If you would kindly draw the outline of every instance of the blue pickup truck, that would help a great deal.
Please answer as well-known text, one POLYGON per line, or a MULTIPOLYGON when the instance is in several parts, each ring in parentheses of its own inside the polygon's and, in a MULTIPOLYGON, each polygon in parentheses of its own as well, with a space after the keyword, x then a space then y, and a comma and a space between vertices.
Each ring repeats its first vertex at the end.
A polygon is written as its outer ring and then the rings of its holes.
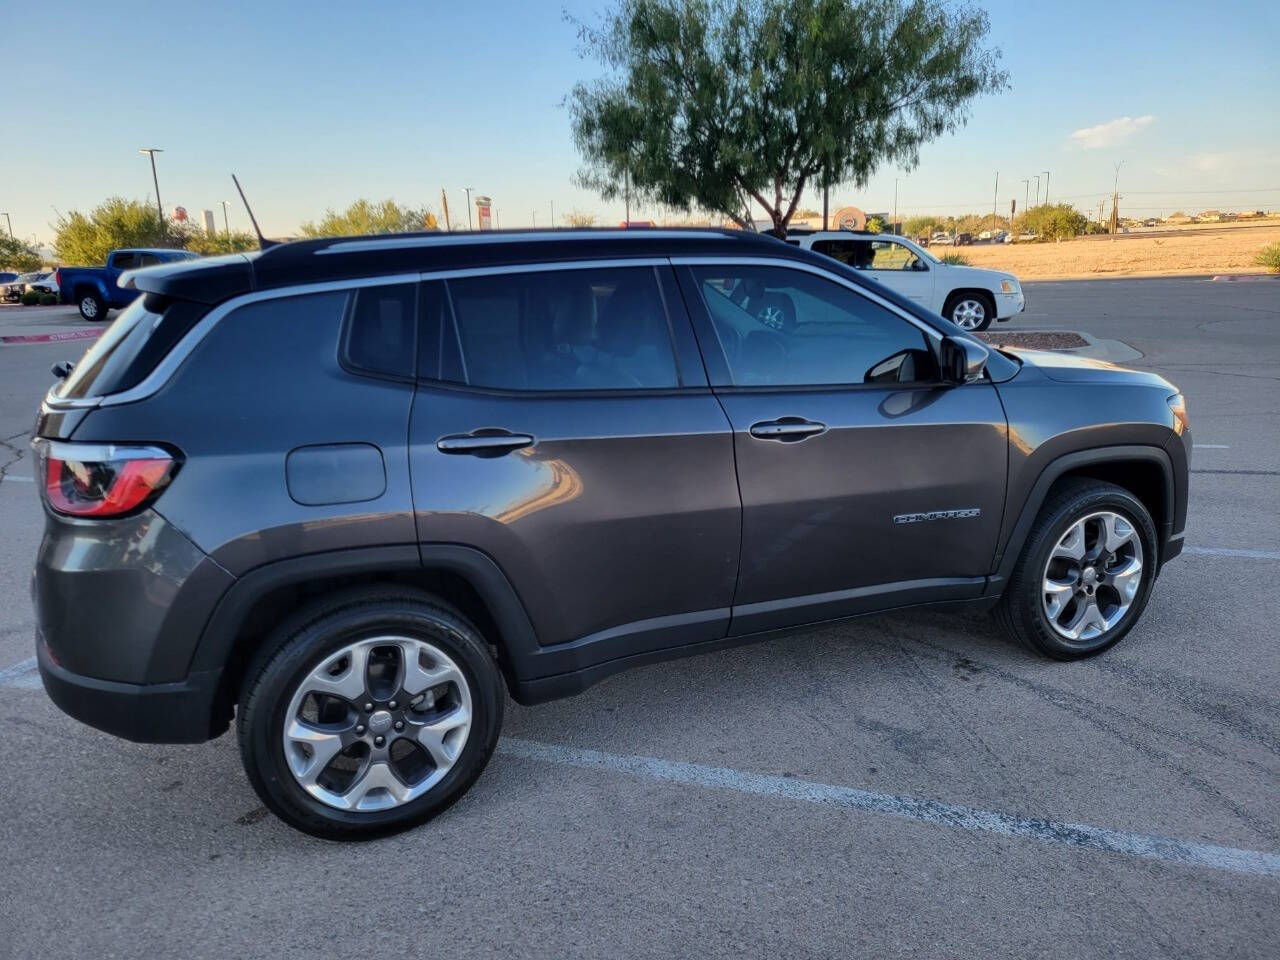
POLYGON ((179 260, 196 259, 199 255, 190 251, 158 248, 124 248, 110 251, 104 267, 62 267, 57 270, 56 277, 60 299, 64 303, 75 303, 85 321, 100 322, 105 320, 109 310, 122 308, 130 303, 138 294, 135 290, 121 289, 117 282, 120 275, 127 271, 179 260))

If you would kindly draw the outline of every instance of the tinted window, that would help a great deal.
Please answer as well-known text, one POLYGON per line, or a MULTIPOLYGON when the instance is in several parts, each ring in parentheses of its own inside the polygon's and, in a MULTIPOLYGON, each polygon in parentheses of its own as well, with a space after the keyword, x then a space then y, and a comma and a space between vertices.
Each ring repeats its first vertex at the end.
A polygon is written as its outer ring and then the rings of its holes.
POLYGON ((164 262, 161 258, 153 254, 141 253, 138 256, 137 267, 144 267, 153 266, 164 262))
POLYGON ((122 270, 132 269, 137 266, 137 254, 133 252, 122 252, 116 254, 112 262, 114 268, 122 270))
POLYGON ((679 385, 667 320, 654 271, 648 267, 568 270, 486 276, 448 281, 467 382, 474 386, 520 390, 574 390, 667 388, 679 385))
POLYGON ((349 311, 346 338, 346 360, 352 366, 368 371, 403 377, 414 376, 416 312, 416 284, 397 285, 362 287, 353 291, 349 311))
POLYGON ((144 298, 140 297, 125 309, 98 340, 76 364, 72 372, 57 389, 57 396, 65 398, 84 398, 96 387, 95 396, 112 392, 119 372, 126 367, 139 351, 161 319, 162 314, 147 309, 144 298))
POLYGON ((695 268, 694 274, 737 385, 813 385, 936 380, 936 369, 924 333, 916 326, 844 286, 800 270, 735 265, 695 268))

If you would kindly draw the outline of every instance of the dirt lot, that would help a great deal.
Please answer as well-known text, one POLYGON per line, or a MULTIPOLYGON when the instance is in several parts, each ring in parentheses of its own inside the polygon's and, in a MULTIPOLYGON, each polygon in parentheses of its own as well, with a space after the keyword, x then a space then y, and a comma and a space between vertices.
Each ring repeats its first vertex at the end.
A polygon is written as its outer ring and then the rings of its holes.
MULTIPOLYGON (((1257 252, 1268 244, 1280 242, 1280 224, 1274 227, 1207 231, 1201 236, 1194 235, 1122 237, 1115 240, 1076 240, 1057 243, 1033 243, 1009 245, 974 245, 958 251, 974 266, 1008 270, 1024 280, 1043 279, 1092 278, 1103 276, 1144 276, 1257 272, 1261 269, 1253 262, 1257 252)), ((939 255, 949 252, 949 248, 941 247, 932 251, 939 255)))

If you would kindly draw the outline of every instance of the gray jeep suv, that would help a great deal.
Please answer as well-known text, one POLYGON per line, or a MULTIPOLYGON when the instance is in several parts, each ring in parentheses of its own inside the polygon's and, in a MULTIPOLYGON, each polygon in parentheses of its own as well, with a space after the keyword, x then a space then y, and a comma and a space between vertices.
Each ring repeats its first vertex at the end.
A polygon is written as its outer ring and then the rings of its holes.
POLYGON ((1141 614, 1158 571, 1183 545, 1190 440, 1182 396, 1159 376, 1061 356, 996 350, 834 260, 764 237, 727 231, 628 231, 419 235, 304 241, 237 256, 158 266, 122 278, 141 295, 44 399, 33 438, 47 524, 33 575, 39 669, 51 698, 68 714, 120 736, 146 742, 204 742, 235 724, 247 774, 268 808, 299 829, 334 838, 371 836, 421 822, 454 802, 482 772, 499 736, 506 692, 524 705, 568 695, 626 667, 733 646, 799 627, 903 607, 993 608, 1003 626, 1037 652, 1064 660, 1098 653, 1120 640, 1141 614))

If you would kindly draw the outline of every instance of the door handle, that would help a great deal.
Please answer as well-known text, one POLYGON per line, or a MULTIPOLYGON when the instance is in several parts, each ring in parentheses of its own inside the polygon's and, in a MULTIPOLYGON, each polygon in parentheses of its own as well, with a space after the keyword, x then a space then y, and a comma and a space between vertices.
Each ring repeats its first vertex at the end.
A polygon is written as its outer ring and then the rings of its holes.
POLYGON ((824 424, 797 417, 784 417, 776 420, 759 422, 749 427, 749 432, 752 436, 760 439, 775 440, 782 442, 796 442, 825 432, 827 428, 824 424))
POLYGON ((511 451, 530 446, 536 441, 532 435, 514 433, 498 429, 481 429, 471 433, 446 436, 439 439, 436 445, 440 452, 448 454, 464 454, 482 457, 492 457, 501 456, 511 451))

